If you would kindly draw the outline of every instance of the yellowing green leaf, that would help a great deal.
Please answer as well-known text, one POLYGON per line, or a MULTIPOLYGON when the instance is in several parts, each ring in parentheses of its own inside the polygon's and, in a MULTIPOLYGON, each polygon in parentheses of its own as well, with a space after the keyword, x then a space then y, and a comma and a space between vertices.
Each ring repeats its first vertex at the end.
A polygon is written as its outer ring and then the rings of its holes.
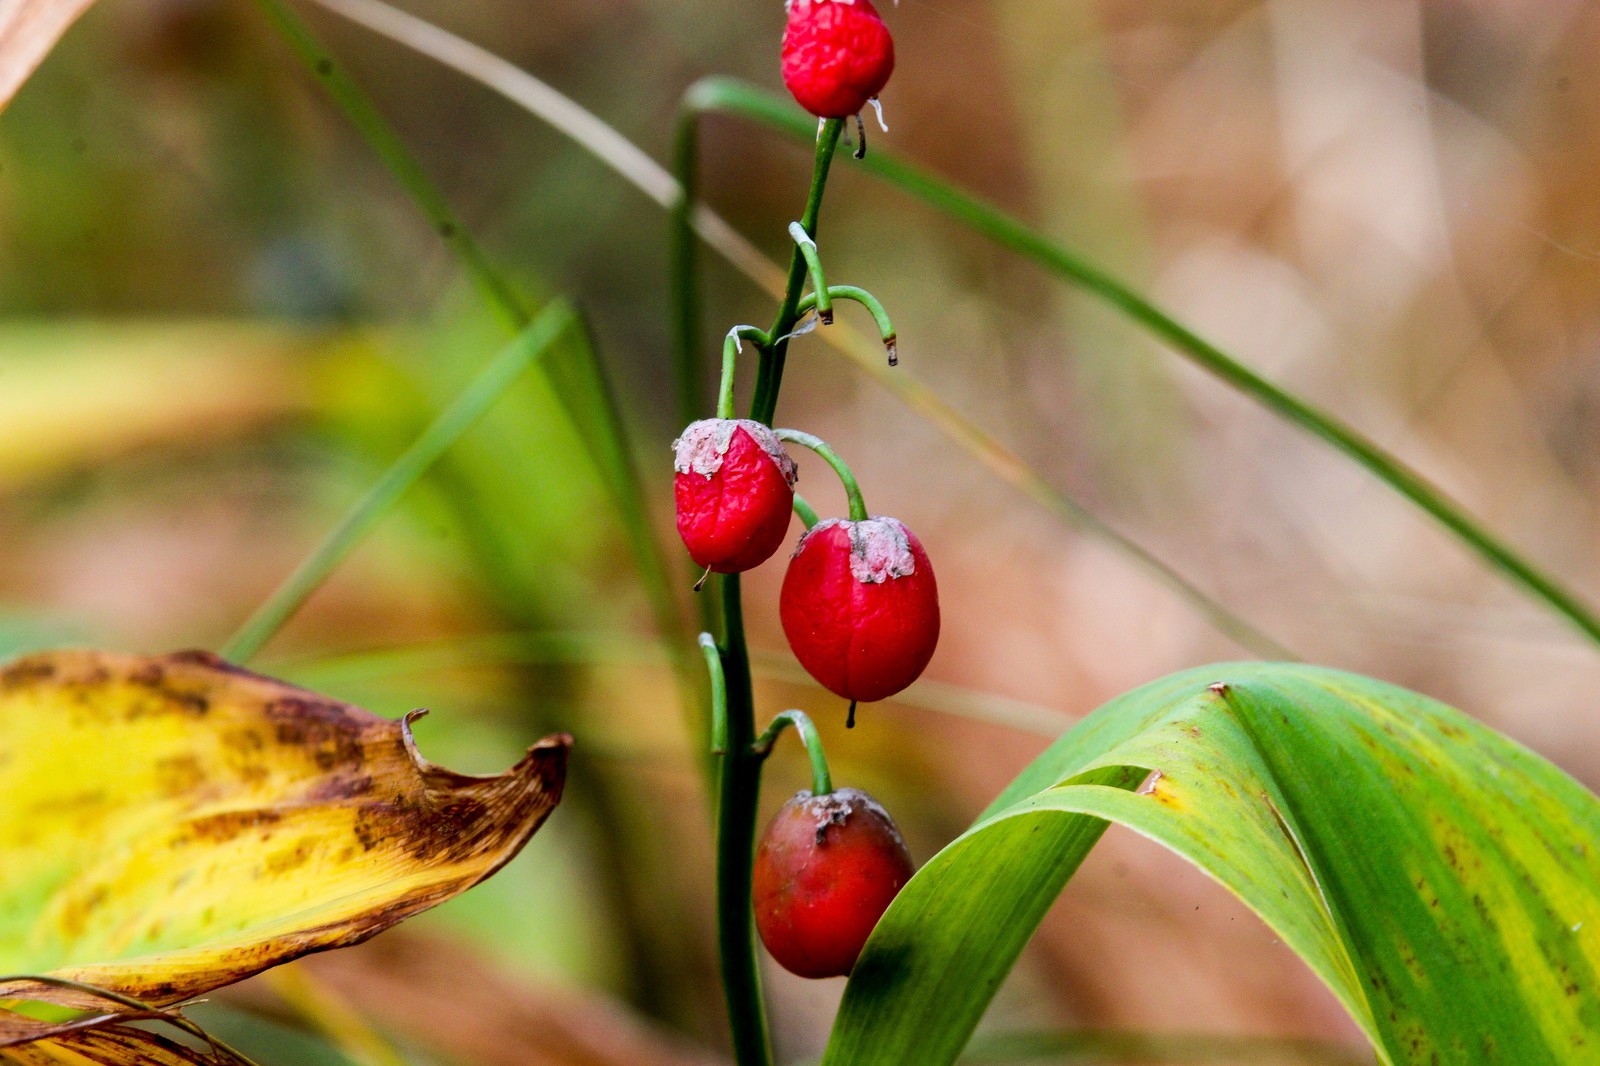
POLYGON ((1025 770, 977 823, 918 872, 885 914, 853 972, 824 1062, 868 1066, 915 1061, 933 1066, 954 1061, 997 985, 1050 904, 1110 821, 1126 825, 1196 864, 1254 909, 1332 990, 1386 1063, 1557 1064, 1600 1060, 1600 800, 1548 762, 1449 707, 1390 685, 1331 670, 1287 664, 1228 664, 1180 674, 1117 699, 1079 724, 1025 770))
MULTIPOLYGON (((58 652, 22 658, 0 673, 0 973, 48 974, 104 988, 156 1005, 170 1004, 311 951, 353 944, 472 886, 513 857, 559 801, 570 737, 546 737, 505 775, 472 778, 432 765, 417 754, 407 721, 392 721, 231 666, 204 652, 151 658, 94 652, 58 652)), ((34 982, 0 983, 0 996, 91 1005, 34 982)))

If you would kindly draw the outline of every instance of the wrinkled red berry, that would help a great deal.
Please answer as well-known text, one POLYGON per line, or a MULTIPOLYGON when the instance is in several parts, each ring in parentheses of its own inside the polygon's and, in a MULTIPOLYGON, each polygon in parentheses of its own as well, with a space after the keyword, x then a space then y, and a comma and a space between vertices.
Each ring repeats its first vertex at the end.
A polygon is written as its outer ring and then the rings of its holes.
POLYGON ((930 562, 920 543, 897 519, 874 516, 861 522, 830 520, 819 523, 802 537, 787 570, 780 596, 780 615, 784 632, 797 659, 821 685, 844 698, 865 703, 886 698, 905 688, 920 675, 933 655, 940 628, 937 588, 930 562))
POLYGON ((803 108, 822 118, 844 118, 855 114, 883 90, 894 68, 893 40, 870 0, 791 0, 782 48, 782 74, 786 86, 803 108))
POLYGON ((707 419, 690 424, 675 443, 675 494, 678 530, 692 559, 698 565, 724 574, 752 569, 773 555, 787 535, 794 495, 795 465, 770 428, 751 420, 707 419))
POLYGON ((848 975, 876 923, 915 868, 894 822, 877 802, 859 789, 841 789, 819 797, 802 790, 781 808, 760 838, 753 868, 753 904, 756 927, 768 951, 786 970, 808 978, 848 975))

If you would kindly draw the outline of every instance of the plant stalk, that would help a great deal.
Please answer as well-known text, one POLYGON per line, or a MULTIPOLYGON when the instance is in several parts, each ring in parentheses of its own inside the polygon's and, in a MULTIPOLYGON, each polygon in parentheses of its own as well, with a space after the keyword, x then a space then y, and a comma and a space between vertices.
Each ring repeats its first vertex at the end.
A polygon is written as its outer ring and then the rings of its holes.
MULTIPOLYGON (((742 619, 741 587, 738 575, 721 575, 718 581, 722 618, 721 658, 726 690, 726 750, 717 760, 717 859, 716 863, 718 947, 735 1062, 740 1066, 770 1066, 772 1059, 756 958, 751 892, 751 873, 763 756, 754 750, 755 722, 749 659, 742 619)), ((785 294, 769 336, 771 344, 762 347, 750 417, 770 426, 780 386, 788 334, 793 330, 809 268, 798 244, 792 253, 785 294)), ((698 366, 692 348, 699 333, 693 276, 693 253, 674 257, 674 294, 679 303, 679 367, 698 366)), ((816 232, 827 175, 839 141, 843 122, 829 119, 818 132, 811 184, 800 224, 808 235, 816 232)), ((679 177, 685 190, 693 189, 693 133, 680 138, 679 177)), ((675 241, 688 226, 691 205, 687 198, 674 217, 675 241)), ((684 399, 698 393, 685 382, 684 399)))
POLYGON ((763 759, 754 752, 754 704, 748 652, 744 633, 739 575, 732 574, 719 577, 724 628, 721 656, 726 689, 726 748, 717 760, 718 787, 716 865, 718 944, 734 1059, 738 1066, 771 1066, 772 1061, 756 955, 751 897, 754 836, 763 759))
MULTIPOLYGON (((797 243, 791 252, 785 295, 772 327, 766 334, 772 339, 771 349, 764 353, 759 365, 751 414, 752 419, 770 425, 774 416, 778 394, 782 381, 789 336, 799 318, 798 309, 810 268, 801 245, 797 243)), ((813 241, 816 237, 821 206, 828 174, 843 128, 843 119, 829 119, 822 123, 817 135, 815 161, 805 210, 798 224, 813 241)))

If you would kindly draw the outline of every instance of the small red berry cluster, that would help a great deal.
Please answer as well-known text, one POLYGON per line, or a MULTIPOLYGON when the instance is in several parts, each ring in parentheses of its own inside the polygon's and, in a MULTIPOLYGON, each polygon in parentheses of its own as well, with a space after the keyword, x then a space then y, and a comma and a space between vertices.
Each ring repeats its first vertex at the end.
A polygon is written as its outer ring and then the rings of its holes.
MULTIPOLYGON (((880 701, 901 691, 920 675, 932 657, 940 627, 936 580, 926 552, 914 534, 895 518, 867 515, 848 470, 840 470, 852 499, 852 518, 814 522, 799 539, 783 581, 778 608, 783 629, 796 658, 822 687, 854 703, 880 701)), ((805 433, 773 429, 752 420, 722 417, 692 422, 675 442, 675 492, 678 530, 694 563, 716 573, 737 573, 757 567, 775 553, 785 537, 795 502, 796 465, 784 447, 784 439, 808 445, 841 466, 826 445, 805 433)))
MULTIPOLYGON (((791 339, 744 325, 730 332, 725 342, 716 417, 690 423, 674 444, 677 527, 692 560, 709 573, 736 574, 755 568, 773 556, 786 538, 792 512, 807 525, 790 558, 778 602, 782 628, 798 661, 821 686, 851 702, 847 725, 853 725, 856 703, 887 699, 914 682, 931 660, 940 626, 936 580, 927 555, 918 539, 897 519, 869 514, 853 474, 828 444, 807 433, 734 417, 734 367, 745 340, 754 343, 766 360, 791 339), (815 452, 838 473, 849 501, 849 517, 820 520, 794 489, 798 472, 785 444, 798 444, 815 452)), ((754 925, 775 961, 804 978, 849 974, 874 926, 915 869, 901 836, 884 808, 859 789, 833 790, 817 733, 803 711, 784 711, 747 752, 729 751, 726 689, 713 701, 715 746, 726 758, 764 758, 784 728, 793 725, 812 756, 814 786, 786 802, 762 835, 755 852, 750 884, 754 925)), ((801 105, 827 121, 855 116, 865 149, 858 112, 882 90, 895 63, 892 40, 869 0, 790 0, 782 54, 783 79, 801 105)), ((827 285, 812 236, 795 222, 796 270, 803 258, 813 293, 785 306, 794 312, 813 312, 822 325, 832 321, 832 299, 853 299, 870 309, 894 364, 895 334, 881 305, 861 288, 827 285)), ((715 687, 723 685, 718 647, 704 634, 715 687)), ((819 131, 819 159, 826 161, 832 150, 819 131)))

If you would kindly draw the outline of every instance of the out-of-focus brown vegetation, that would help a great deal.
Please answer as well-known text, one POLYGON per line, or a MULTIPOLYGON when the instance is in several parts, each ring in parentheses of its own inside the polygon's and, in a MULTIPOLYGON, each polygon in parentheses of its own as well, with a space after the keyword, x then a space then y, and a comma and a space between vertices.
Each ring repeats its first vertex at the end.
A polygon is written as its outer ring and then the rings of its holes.
MULTIPOLYGON (((1091 5, 909 0, 887 13, 900 54, 882 144, 984 193, 1122 274, 1208 338, 1392 448, 1593 602, 1600 598, 1600 199, 1600 8, 1593 4, 1355 0, 1091 5)), ((499 342, 436 236, 249 5, 201 0, 100 0, 0 118, 0 644, 17 648, 72 641, 143 649, 218 645, 499 342)), ((711 849, 700 773, 618 531, 584 456, 531 382, 456 452, 310 604, 259 665, 387 713, 433 705, 424 750, 498 770, 540 729, 577 734, 567 806, 520 860, 425 924, 501 976, 490 1001, 459 988, 461 1026, 495 1026, 523 980, 601 991, 690 1040, 721 1046, 711 927, 711 849), (588 634, 562 654, 475 637, 529 631, 588 634)), ((1449 700, 1600 785, 1599 655, 1363 472, 1167 353, 1099 306, 841 164, 830 187, 823 242, 831 279, 869 286, 896 316, 905 372, 923 377, 1067 491, 1304 658, 1367 672, 1449 700)), ((1055 709, 1062 728, 1115 693, 1179 667, 1244 654, 1126 559, 1041 513, 811 338, 796 343, 778 419, 824 436, 855 466, 873 509, 911 523, 935 559, 946 625, 929 680, 1055 709)), ((307 9, 496 256, 534 292, 567 292, 589 313, 629 416, 665 536, 671 436, 663 216, 579 149, 457 74, 307 9)), ((1333 1001, 1247 911, 1183 863, 1115 831, 1082 868, 994 1008, 990 1026, 1144 1027, 1354 1038, 1333 1001)), ((664 160, 676 96, 699 73, 729 72, 775 88, 780 3, 422 3, 408 9, 487 46, 568 92, 664 160)), ((839 783, 871 788, 895 812, 920 860, 961 829, 1046 738, 918 707, 917 687, 842 731, 843 708, 820 690, 769 677, 758 694, 766 712, 802 705, 820 720, 839 783)), ((706 198, 774 255, 804 193, 805 153, 765 133, 713 118, 703 136, 706 198)), ((819 1050, 842 982, 804 983, 770 972, 776 1034, 787 1060, 819 1050)), ((770 303, 716 262, 706 268, 710 326, 767 320, 770 303)), ((778 565, 746 580, 753 644, 786 655, 775 612, 778 565)), ((784 748, 769 766, 768 807, 806 783, 802 758, 784 748)), ((824 469, 808 465, 802 487, 824 512, 843 506, 824 469)))

